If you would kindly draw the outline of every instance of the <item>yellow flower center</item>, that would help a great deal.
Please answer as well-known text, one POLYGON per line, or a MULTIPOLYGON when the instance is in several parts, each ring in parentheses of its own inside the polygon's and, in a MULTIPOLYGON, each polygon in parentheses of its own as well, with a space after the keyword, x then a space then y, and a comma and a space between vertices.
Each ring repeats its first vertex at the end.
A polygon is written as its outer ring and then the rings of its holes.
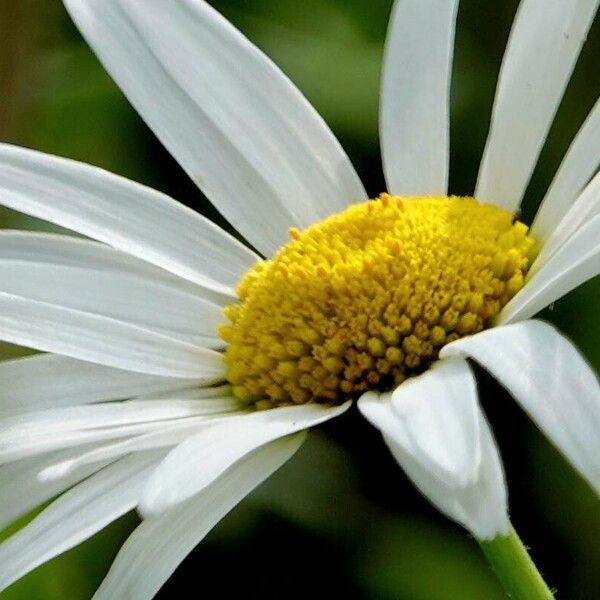
POLYGON ((291 240, 271 259, 259 262, 243 277, 237 290, 238 302, 224 309, 230 324, 221 326, 219 334, 228 345, 225 355, 228 378, 237 397, 261 408, 310 402, 340 402, 371 389, 385 390, 426 369, 444 344, 483 329, 522 286, 534 245, 526 226, 504 210, 469 198, 447 197, 400 198, 383 194, 376 200, 354 205, 301 232, 290 229, 291 240))

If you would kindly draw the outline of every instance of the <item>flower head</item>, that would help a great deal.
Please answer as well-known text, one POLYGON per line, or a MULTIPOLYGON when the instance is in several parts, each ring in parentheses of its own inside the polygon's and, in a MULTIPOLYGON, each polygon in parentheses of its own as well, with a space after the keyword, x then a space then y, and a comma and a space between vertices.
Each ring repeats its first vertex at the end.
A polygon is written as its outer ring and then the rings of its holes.
POLYGON ((525 319, 598 272, 599 176, 590 181, 600 157, 595 135, 600 109, 596 107, 574 142, 530 232, 514 215, 598 2, 568 0, 550 12, 537 0, 523 0, 505 59, 475 199, 448 196, 448 97, 456 2, 398 0, 393 13, 386 55, 381 114, 384 167, 390 192, 370 201, 346 155, 322 120, 285 76, 256 48, 202 0, 64 0, 73 19, 128 98, 190 176, 262 258, 211 223, 162 194, 86 165, 6 145, 0 146, 0 203, 95 239, 23 232, 0 232, 0 331, 2 338, 46 353, 0 364, 4 398, 0 410, 0 483, 10 496, 0 515, 4 523, 61 493, 34 521, 0 546, 0 585, 6 586, 32 568, 81 541, 135 506, 146 519, 125 543, 97 597, 151 597, 190 550, 245 495, 294 453, 308 428, 345 411, 353 397, 366 417, 381 429, 392 452, 416 484, 435 504, 482 539, 507 530, 506 492, 498 452, 478 402, 474 378, 464 357, 474 357, 500 380, 594 487, 600 489, 600 394, 595 376, 576 350, 549 325, 525 319))
POLYGON ((390 390, 407 378, 423 372, 438 356, 441 346, 485 328, 523 285, 534 243, 523 223, 515 223, 510 212, 466 198, 431 197, 404 199, 382 194, 377 200, 355 205, 312 226, 305 231, 291 230, 292 240, 271 259, 257 264, 243 279, 237 289, 238 301, 224 311, 232 323, 220 329, 226 348, 227 377, 237 397, 264 407, 311 402, 343 402, 371 389, 390 390))

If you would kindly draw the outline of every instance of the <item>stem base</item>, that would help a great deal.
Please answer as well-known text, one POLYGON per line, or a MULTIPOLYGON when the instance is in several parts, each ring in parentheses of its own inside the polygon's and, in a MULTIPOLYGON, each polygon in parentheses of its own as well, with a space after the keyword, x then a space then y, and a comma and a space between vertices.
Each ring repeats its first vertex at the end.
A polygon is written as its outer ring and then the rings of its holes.
POLYGON ((499 536, 489 541, 477 540, 483 552, 509 596, 514 600, 554 600, 554 596, 537 569, 518 535, 511 525, 508 536, 499 536))

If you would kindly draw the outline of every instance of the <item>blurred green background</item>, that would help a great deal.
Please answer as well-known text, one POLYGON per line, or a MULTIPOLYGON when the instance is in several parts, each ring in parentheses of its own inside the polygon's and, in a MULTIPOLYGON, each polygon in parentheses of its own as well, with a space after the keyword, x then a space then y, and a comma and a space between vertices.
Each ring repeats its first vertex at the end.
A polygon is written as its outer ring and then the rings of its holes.
MULTIPOLYGON (((315 432, 297 456, 228 516, 188 558, 157 597, 168 598, 243 594, 245 598, 335 597, 390 600, 499 599, 505 597, 472 541, 462 530, 445 520, 422 499, 388 455, 380 438, 354 411, 315 432)), ((217 214, 135 114, 79 36, 58 0, 0 0, 0 139, 95 164, 160 189, 223 224, 217 214)), ((326 119, 345 146, 372 196, 384 190, 377 136, 378 91, 382 49, 391 0, 219 0, 212 3, 286 71, 326 119)), ((478 371, 482 400, 497 437, 505 463, 513 521, 550 584, 559 590, 558 599, 594 599, 600 597, 600 515, 597 499, 501 389, 484 373, 478 371)), ((484 145, 497 72, 518 0, 491 2, 463 0, 460 7, 453 83, 451 192, 466 195, 473 190, 479 156, 484 145)), ((79 547, 45 565, 0 595, 0 600, 90 598, 119 547, 138 520, 130 514, 79 547)), ((596 19, 527 194, 522 214, 528 223, 570 141, 599 94, 600 23, 596 19)), ((597 313, 600 285, 596 279, 580 288, 542 314, 574 340, 598 372, 600 350, 597 313)), ((50 229, 48 225, 5 211, 0 213, 0 226, 50 229)), ((26 350, 1 345, 2 359, 23 354, 26 350)))

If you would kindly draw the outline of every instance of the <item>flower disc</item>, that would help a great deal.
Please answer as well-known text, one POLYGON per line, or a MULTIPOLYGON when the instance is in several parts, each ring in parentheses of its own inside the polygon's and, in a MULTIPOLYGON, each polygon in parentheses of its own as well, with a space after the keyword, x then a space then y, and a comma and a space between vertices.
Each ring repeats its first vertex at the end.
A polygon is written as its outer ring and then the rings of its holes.
POLYGON ((238 302, 224 309, 230 324, 220 327, 220 335, 228 344, 225 356, 230 381, 238 397, 264 408, 292 403, 319 402, 340 402, 371 389, 385 390, 426 369, 444 344, 483 329, 522 286, 534 243, 525 225, 514 221, 510 213, 493 205, 481 204, 472 198, 447 197, 403 198, 384 195, 373 201, 354 205, 301 232, 290 229, 291 240, 273 258, 256 264, 244 277, 237 288, 238 302))

